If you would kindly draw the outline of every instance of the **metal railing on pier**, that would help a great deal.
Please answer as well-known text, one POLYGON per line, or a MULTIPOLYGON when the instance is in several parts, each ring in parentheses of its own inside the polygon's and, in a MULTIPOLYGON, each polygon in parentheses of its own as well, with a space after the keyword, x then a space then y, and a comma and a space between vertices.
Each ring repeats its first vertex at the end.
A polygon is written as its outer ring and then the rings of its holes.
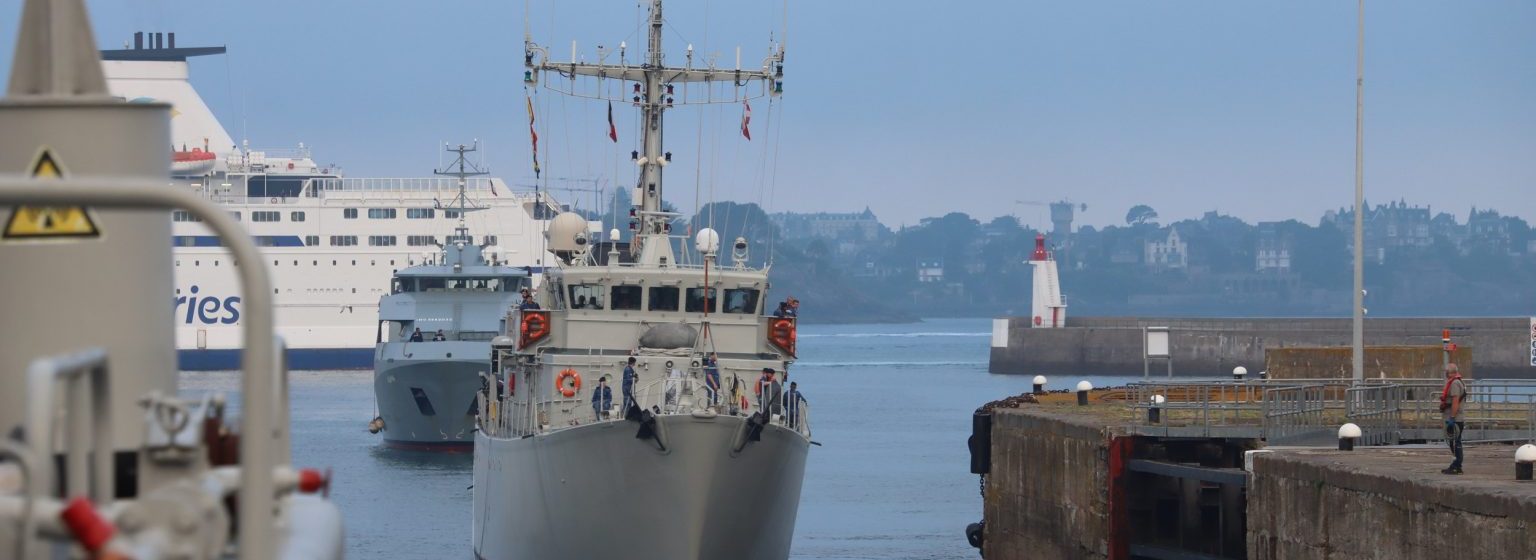
MULTIPOLYGON (((1341 379, 1298 379, 1294 380, 1260 380, 1148 381, 1129 384, 1123 394, 1136 431, 1154 435, 1215 436, 1263 438, 1273 444, 1318 444, 1333 439, 1338 426, 1350 421, 1363 430, 1359 445, 1391 445, 1406 441, 1443 441, 1443 417, 1440 407, 1444 379, 1373 379, 1357 384, 1341 379)), ((1463 405, 1468 441, 1536 440, 1536 380, 1468 380, 1468 395, 1463 405)))

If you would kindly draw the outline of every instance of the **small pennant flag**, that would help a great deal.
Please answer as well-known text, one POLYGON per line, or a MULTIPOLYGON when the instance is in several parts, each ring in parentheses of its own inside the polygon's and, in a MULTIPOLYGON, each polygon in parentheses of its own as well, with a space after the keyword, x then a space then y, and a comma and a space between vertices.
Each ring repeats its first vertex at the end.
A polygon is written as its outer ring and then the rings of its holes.
POLYGON ((537 152, 538 137, 535 128, 535 118, 534 109, 531 100, 531 96, 525 96, 527 104, 527 110, 529 118, 529 123, 532 151, 532 163, 536 178, 540 176, 540 170, 537 152))
POLYGON ((608 119, 609 129, 608 136, 613 142, 617 143, 617 133, 613 115, 613 106, 611 101, 608 102, 608 119))
POLYGON ((745 100, 743 102, 744 106, 744 110, 741 123, 741 131, 743 135, 747 140, 751 140, 749 125, 751 116, 751 108, 749 103, 745 100))

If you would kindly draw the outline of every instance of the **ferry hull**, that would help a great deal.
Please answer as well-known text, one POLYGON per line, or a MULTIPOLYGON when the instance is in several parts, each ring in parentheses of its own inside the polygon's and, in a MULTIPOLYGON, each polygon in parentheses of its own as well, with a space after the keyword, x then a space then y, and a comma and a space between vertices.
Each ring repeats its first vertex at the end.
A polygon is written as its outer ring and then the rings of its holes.
POLYGON ((730 446, 746 419, 729 416, 698 418, 688 415, 659 416, 670 449, 662 453, 654 440, 635 438, 639 424, 627 421, 602 422, 522 439, 499 439, 475 433, 472 541, 477 558, 490 560, 576 558, 616 558, 674 560, 731 558, 784 560, 789 555, 809 442, 799 434, 775 425, 764 428, 761 441, 751 442, 733 457, 730 446))
POLYGON ((437 450, 465 450, 472 444, 475 425, 473 410, 476 393, 480 386, 479 372, 488 369, 488 364, 483 361, 442 359, 379 364, 374 381, 379 414, 384 420, 383 438, 386 445, 403 448, 437 450))

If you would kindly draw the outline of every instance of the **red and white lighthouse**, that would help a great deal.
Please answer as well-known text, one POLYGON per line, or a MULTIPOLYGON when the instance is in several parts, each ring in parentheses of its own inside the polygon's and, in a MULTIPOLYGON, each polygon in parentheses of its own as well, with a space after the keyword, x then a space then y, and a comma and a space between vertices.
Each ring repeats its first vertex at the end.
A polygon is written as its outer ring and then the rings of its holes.
POLYGON ((1031 325, 1036 328, 1060 328, 1066 325, 1066 305, 1061 291, 1057 266, 1052 254, 1046 248, 1044 234, 1037 234, 1035 242, 1036 246, 1030 261, 1033 268, 1032 314, 1031 325))

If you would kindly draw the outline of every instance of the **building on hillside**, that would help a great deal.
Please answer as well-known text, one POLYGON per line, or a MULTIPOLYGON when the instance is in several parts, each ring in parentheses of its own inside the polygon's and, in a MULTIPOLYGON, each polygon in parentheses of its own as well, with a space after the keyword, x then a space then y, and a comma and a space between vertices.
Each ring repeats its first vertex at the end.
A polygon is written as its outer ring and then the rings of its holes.
POLYGON ((772 219, 785 239, 822 238, 832 240, 846 240, 858 242, 869 242, 878 240, 885 228, 867 206, 862 212, 842 213, 819 212, 813 213, 801 213, 783 212, 772 215, 772 219))
MULTIPOLYGON (((1433 243, 1431 209, 1427 206, 1411 206, 1401 200, 1384 205, 1377 205, 1373 210, 1367 202, 1363 225, 1366 258, 1381 263, 1385 262, 1389 254, 1400 250, 1430 247, 1433 243)), ((1333 225, 1343 232, 1353 232, 1354 213, 1352 209, 1345 208, 1335 211, 1331 210, 1325 213, 1322 221, 1333 225)), ((1354 248, 1352 235, 1346 235, 1346 249, 1352 252, 1354 248)))
POLYGON ((1260 222, 1257 226, 1258 235, 1255 259, 1255 271, 1260 272, 1266 272, 1287 273, 1291 271, 1292 253, 1294 241, 1291 233, 1282 229, 1280 222, 1260 222))
POLYGON ((1474 206, 1470 212, 1466 227, 1466 240, 1461 252, 1466 253, 1475 248, 1494 253, 1503 253, 1511 249, 1511 239, 1509 222, 1495 210, 1477 210, 1474 206))
POLYGON ((1162 241, 1149 240, 1145 242, 1144 261, 1148 267, 1156 268, 1183 269, 1188 267, 1188 244, 1179 235, 1177 228, 1170 226, 1167 238, 1162 241))
POLYGON ((943 261, 937 260, 932 261, 918 261, 916 269, 918 282, 923 283, 935 283, 942 282, 944 278, 944 266, 943 261))

